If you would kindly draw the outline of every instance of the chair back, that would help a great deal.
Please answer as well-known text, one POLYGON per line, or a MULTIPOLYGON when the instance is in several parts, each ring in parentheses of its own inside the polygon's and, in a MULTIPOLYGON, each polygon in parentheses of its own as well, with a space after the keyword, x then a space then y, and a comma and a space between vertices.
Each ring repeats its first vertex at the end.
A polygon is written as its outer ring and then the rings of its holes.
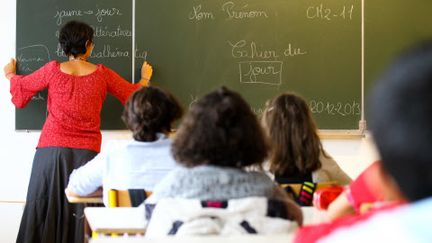
POLYGON ((108 193, 109 208, 110 207, 136 207, 143 203, 146 198, 151 195, 151 192, 148 192, 143 189, 132 189, 124 190, 110 189, 108 193))

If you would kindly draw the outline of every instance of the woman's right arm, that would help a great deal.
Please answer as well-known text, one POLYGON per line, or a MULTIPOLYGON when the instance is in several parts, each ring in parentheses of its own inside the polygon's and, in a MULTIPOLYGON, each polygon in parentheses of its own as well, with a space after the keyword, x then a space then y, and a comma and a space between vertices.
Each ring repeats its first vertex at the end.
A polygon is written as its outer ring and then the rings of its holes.
POLYGON ((55 62, 50 62, 34 72, 28 75, 16 75, 16 59, 12 59, 4 68, 4 73, 7 79, 10 80, 10 92, 12 96, 12 101, 14 105, 18 108, 22 108, 26 106, 34 95, 48 86, 49 76, 52 72, 50 69, 55 62))

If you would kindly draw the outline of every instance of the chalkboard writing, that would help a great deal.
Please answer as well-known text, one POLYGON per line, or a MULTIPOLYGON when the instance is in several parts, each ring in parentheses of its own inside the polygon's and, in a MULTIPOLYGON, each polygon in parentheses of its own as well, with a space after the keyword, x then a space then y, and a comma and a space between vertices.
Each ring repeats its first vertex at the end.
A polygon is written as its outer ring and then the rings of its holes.
POLYGON ((311 110, 321 129, 357 129, 361 115, 361 2, 353 0, 313 1, 282 1, 278 0, 216 1, 190 0, 175 2, 167 0, 157 1, 137 1, 136 6, 139 11, 136 21, 136 42, 145 47, 156 71, 153 83, 173 91, 186 106, 196 101, 199 97, 220 85, 225 85, 240 92, 259 116, 262 112, 267 99, 286 91, 294 91, 304 96, 309 101, 311 110))
MULTIPOLYGON (((17 0, 17 45, 18 71, 24 74, 32 72, 50 60, 65 61, 66 57, 57 43, 58 31, 61 25, 70 20, 77 19, 89 23, 95 30, 95 47, 90 60, 95 63, 102 63, 113 69, 128 80, 139 79, 141 63, 148 59, 154 66, 153 84, 168 89, 178 97, 186 108, 207 92, 223 84, 240 92, 250 104, 257 116, 262 113, 266 100, 282 92, 293 91, 303 95, 308 101, 320 129, 358 129, 358 123, 361 117, 361 39, 361 19, 362 9, 360 0, 311 0, 305 1, 271 0, 266 1, 258 0, 187 0, 181 1, 163 0, 121 1, 111 0, 89 1, 43 0, 37 1, 17 0)), ((16 110, 16 129, 41 129, 46 113, 46 92, 35 96, 27 108, 16 110)), ((112 97, 108 97, 102 112, 102 129, 124 129, 120 120, 121 104, 112 97)))

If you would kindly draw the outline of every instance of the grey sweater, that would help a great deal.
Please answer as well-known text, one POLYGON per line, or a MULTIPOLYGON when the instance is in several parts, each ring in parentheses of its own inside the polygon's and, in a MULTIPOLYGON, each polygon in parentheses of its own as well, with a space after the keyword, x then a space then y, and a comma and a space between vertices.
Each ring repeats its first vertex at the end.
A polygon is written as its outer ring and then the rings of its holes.
POLYGON ((252 171, 247 171, 240 169, 204 165, 191 168, 186 168, 180 166, 173 170, 156 185, 152 194, 145 202, 147 204, 157 204, 158 201, 164 198, 177 198, 207 200, 225 200, 250 197, 263 197, 280 200, 285 204, 288 219, 296 221, 300 226, 302 223, 302 214, 301 210, 297 204, 289 198, 287 194, 278 187, 267 175, 262 172, 252 171))
POLYGON ((275 184, 268 176, 263 173, 257 172, 249 172, 239 169, 204 165, 191 168, 179 167, 170 172, 155 188, 151 196, 145 202, 151 204, 155 203, 162 198, 181 198, 207 200, 224 200, 254 196, 272 198, 275 193, 275 184))

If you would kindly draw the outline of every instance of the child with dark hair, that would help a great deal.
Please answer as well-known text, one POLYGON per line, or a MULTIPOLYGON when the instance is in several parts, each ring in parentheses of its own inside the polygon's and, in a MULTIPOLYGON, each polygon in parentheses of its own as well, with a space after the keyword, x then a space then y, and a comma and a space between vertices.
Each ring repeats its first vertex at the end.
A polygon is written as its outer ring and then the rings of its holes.
POLYGON ((152 74, 152 67, 144 61, 141 71, 141 81, 136 84, 131 84, 109 68, 101 64, 94 64, 89 61, 94 46, 93 41, 94 32, 91 26, 85 23, 77 21, 70 21, 61 28, 59 35, 59 42, 68 60, 63 62, 51 61, 29 75, 16 75, 16 60, 12 59, 4 68, 5 77, 10 81, 10 92, 12 96, 12 103, 18 108, 24 108, 38 92, 47 89, 48 94, 47 109, 47 117, 43 126, 35 154, 27 193, 26 202, 16 242, 80 242, 84 241, 83 226, 83 204, 69 204, 64 194, 64 190, 72 170, 81 166, 93 158, 100 150, 102 136, 100 130, 101 119, 100 115, 105 98, 109 94, 114 95, 123 105, 131 94, 140 87, 148 85, 152 74))
POLYGON ((269 171, 275 175, 275 181, 281 184, 311 182, 316 183, 330 181, 335 181, 343 185, 347 184, 352 180, 324 150, 317 132, 316 126, 306 102, 302 97, 292 93, 284 93, 269 101, 266 106, 262 119, 264 127, 269 135, 271 142, 271 151, 269 163, 269 171))
MULTIPOLYGON (((177 132, 172 148, 173 156, 181 166, 175 169, 156 186, 151 196, 146 200, 146 204, 154 204, 166 198, 189 199, 219 201, 228 201, 228 206, 230 200, 251 197, 259 197, 282 200, 288 218, 301 224, 302 220, 301 211, 287 195, 275 185, 273 181, 262 172, 249 172, 244 169, 249 166, 260 165, 267 157, 268 144, 264 133, 256 117, 248 105, 239 94, 223 87, 206 95, 191 107, 177 132)), ((151 234, 152 230, 162 228, 158 226, 149 228, 151 234)))
POLYGON ((343 218, 329 224, 307 227, 301 230, 296 236, 295 242, 350 242, 432 242, 432 232, 430 228, 430 221, 432 217, 432 152, 432 82, 432 41, 421 44, 403 55, 393 63, 379 81, 373 92, 369 102, 370 118, 370 127, 381 158, 378 168, 383 185, 381 191, 390 198, 409 201, 405 206, 393 207, 356 217, 343 218), (325 232, 319 237, 315 235, 317 231, 325 232))
POLYGON ((152 191, 155 185, 170 171, 175 168, 176 164, 170 153, 171 145, 171 140, 166 136, 170 133, 172 123, 181 117, 182 110, 179 104, 173 96, 167 92, 157 87, 143 87, 132 95, 126 104, 122 118, 133 134, 133 140, 112 140, 102 151, 99 155, 85 165, 73 171, 70 177, 68 186, 65 193, 72 196, 85 196, 94 192, 103 185, 104 193, 104 204, 108 205, 107 191, 110 189, 117 189, 121 190, 132 189, 144 189, 147 191, 152 191))

